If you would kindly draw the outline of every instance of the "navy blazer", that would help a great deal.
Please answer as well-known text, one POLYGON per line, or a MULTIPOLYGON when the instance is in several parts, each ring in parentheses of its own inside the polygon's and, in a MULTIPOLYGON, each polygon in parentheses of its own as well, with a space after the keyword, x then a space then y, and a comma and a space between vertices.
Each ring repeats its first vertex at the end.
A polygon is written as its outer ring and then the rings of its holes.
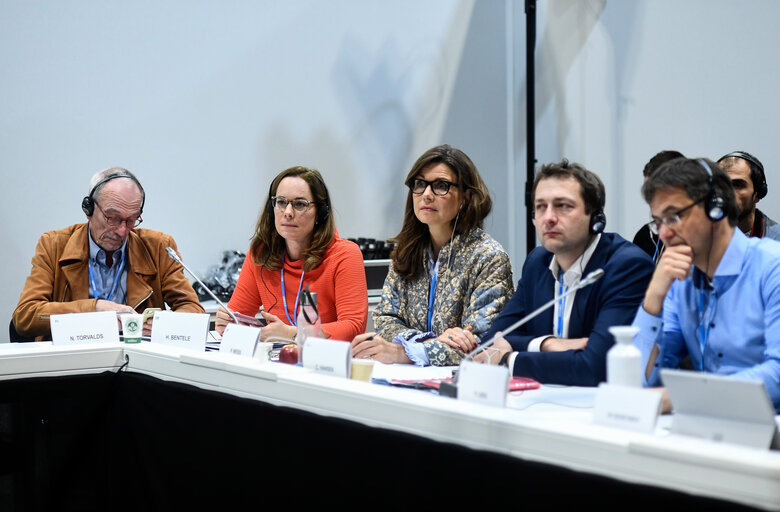
MULTIPOLYGON (((606 380, 606 353, 615 341, 608 328, 615 325, 630 325, 643 298, 654 269, 651 259, 641 249, 614 233, 604 233, 583 272, 583 276, 601 267, 606 273, 599 281, 576 292, 569 323, 568 338, 588 337, 586 349, 561 352, 527 352, 528 342, 539 336, 553 334, 553 306, 505 337, 517 353, 512 374, 532 378, 544 383, 587 386, 594 386, 606 380)), ((556 281, 548 268, 553 255, 542 247, 537 247, 526 258, 516 292, 509 303, 497 318, 490 330, 482 339, 486 340, 552 299, 556 281)))

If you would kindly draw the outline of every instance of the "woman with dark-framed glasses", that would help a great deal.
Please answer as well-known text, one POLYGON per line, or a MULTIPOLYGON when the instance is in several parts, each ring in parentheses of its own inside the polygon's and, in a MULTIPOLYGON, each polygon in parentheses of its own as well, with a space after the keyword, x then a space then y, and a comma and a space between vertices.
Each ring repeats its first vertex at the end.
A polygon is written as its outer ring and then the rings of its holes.
POLYGON ((396 237, 391 266, 384 285, 381 299, 373 314, 376 332, 363 334, 353 339, 353 357, 374 359, 387 363, 413 363, 421 365, 456 365, 479 341, 479 336, 488 331, 494 319, 507 303, 514 291, 509 258, 499 243, 482 230, 482 225, 492 206, 490 195, 474 164, 465 153, 446 144, 427 150, 414 164, 405 181, 409 190, 401 232, 396 237))
MULTIPOLYGON (((262 328, 262 339, 278 337, 291 339, 295 337, 298 310, 306 287, 317 294, 317 308, 324 335, 336 340, 349 340, 365 330, 367 317, 367 290, 362 254, 356 244, 340 238, 335 226, 329 194, 321 174, 316 170, 303 167, 292 167, 281 172, 272 182, 234 292, 228 305, 232 311, 254 317, 262 305, 267 326, 262 328)), ((221 308, 217 313, 216 330, 221 334, 232 318, 221 308)))

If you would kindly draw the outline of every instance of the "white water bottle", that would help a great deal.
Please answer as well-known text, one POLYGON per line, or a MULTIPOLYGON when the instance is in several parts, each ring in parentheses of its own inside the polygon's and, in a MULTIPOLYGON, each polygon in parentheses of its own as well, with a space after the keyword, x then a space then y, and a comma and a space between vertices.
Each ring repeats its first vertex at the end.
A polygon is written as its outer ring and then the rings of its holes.
POLYGON ((641 352, 633 344, 634 337, 639 331, 639 327, 627 326, 614 326, 609 328, 610 333, 615 337, 616 343, 607 353, 607 384, 622 386, 642 388, 641 364, 641 352))
POLYGON ((321 322, 318 314, 316 310, 316 303, 317 301, 316 292, 309 292, 307 284, 300 300, 300 306, 296 324, 296 342, 298 346, 298 361, 302 363, 304 344, 308 336, 320 337, 321 322), (311 296, 311 302, 308 300, 311 296))

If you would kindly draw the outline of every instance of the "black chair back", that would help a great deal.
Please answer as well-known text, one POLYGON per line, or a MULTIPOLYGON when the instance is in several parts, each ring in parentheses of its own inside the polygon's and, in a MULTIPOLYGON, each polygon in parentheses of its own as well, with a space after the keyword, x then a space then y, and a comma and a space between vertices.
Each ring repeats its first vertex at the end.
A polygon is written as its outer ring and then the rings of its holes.
POLYGON ((30 342, 35 341, 34 339, 26 338, 20 335, 17 331, 14 324, 12 319, 9 324, 9 338, 10 342, 30 342))

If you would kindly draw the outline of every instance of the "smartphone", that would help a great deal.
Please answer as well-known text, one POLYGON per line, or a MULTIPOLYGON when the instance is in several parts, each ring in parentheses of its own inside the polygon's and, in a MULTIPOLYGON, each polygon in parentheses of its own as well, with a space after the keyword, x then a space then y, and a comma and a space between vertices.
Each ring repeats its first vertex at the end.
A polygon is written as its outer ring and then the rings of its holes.
POLYGON ((239 323, 239 324, 254 327, 263 327, 267 325, 267 321, 263 318, 257 318, 252 316, 244 315, 235 311, 234 313, 239 323))

